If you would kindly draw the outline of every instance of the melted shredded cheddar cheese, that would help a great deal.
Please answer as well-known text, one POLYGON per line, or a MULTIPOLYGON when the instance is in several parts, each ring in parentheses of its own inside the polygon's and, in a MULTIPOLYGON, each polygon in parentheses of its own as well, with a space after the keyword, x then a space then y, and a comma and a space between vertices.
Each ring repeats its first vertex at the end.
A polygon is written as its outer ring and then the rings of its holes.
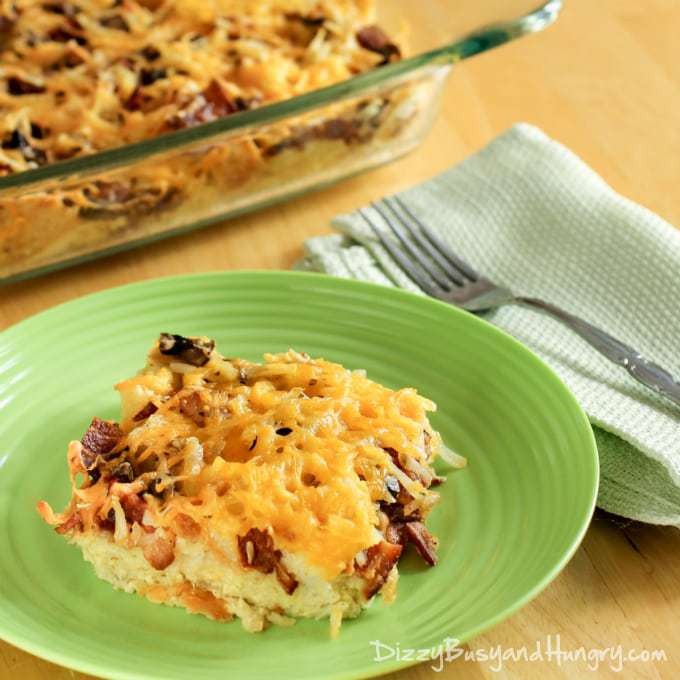
MULTIPOLYGON (((430 464, 442 445, 439 435, 431 429, 426 415, 436 407, 410 387, 394 391, 368 379, 363 371, 351 371, 337 364, 292 351, 276 355, 265 355, 263 364, 225 358, 212 349, 202 366, 185 363, 181 357, 162 355, 157 344, 150 354, 147 366, 136 376, 117 385, 124 409, 120 427, 99 421, 104 428, 115 428, 115 448, 93 461, 85 441, 70 443, 68 456, 73 489, 71 505, 58 516, 42 501, 38 508, 45 520, 61 529, 94 531, 110 522, 116 544, 143 546, 147 529, 168 540, 177 534, 192 537, 201 534, 219 554, 219 541, 233 541, 255 529, 272 536, 276 549, 299 556, 329 582, 340 574, 351 574, 367 562, 363 552, 381 542, 388 519, 380 507, 398 502, 404 515, 425 518, 440 496, 428 488, 435 477, 430 464), (129 527, 130 498, 144 510, 129 527), (77 478, 84 470, 89 475, 82 485, 77 478)), ((162 541, 154 549, 165 552, 162 541)))
MULTIPOLYGON (((202 368, 174 362, 153 350, 147 370, 117 386, 123 400, 124 417, 121 426, 126 435, 117 448, 127 449, 136 467, 158 473, 173 491, 160 506, 161 523, 171 525, 175 516, 181 513, 225 536, 244 535, 253 527, 272 532, 277 547, 303 556, 329 579, 351 568, 356 554, 377 542, 378 502, 391 499, 383 480, 396 469, 388 449, 396 450, 427 467, 433 447, 427 412, 435 406, 409 388, 393 391, 339 365, 293 352, 266 356, 262 365, 239 360, 227 361, 215 353, 202 368), (141 426, 132 419, 149 402, 158 408, 141 426)), ((400 476, 419 503, 430 504, 437 496, 404 474, 400 476)))
POLYGON ((0 174, 6 174, 152 137, 162 133, 307 92, 348 78, 381 64, 382 55, 359 44, 356 33, 374 19, 373 0, 125 0, 113 3, 109 0, 1 0, 0 5, 0 99, 2 142, 0 153, 0 174))

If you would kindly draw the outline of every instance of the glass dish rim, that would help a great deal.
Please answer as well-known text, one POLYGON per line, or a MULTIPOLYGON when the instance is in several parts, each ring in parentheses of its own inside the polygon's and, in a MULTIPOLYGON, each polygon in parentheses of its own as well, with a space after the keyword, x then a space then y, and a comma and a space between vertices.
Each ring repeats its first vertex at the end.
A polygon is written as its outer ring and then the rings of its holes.
POLYGON ((248 111, 238 113, 192 127, 91 154, 0 177, 0 195, 6 190, 27 187, 44 181, 109 170, 129 163, 143 160, 163 153, 181 149, 197 142, 206 141, 218 136, 270 123, 366 92, 379 85, 395 80, 429 66, 448 66, 530 33, 538 32, 546 28, 556 20, 562 8, 563 0, 547 0, 534 10, 513 20, 489 25, 451 43, 366 72, 332 85, 248 111))

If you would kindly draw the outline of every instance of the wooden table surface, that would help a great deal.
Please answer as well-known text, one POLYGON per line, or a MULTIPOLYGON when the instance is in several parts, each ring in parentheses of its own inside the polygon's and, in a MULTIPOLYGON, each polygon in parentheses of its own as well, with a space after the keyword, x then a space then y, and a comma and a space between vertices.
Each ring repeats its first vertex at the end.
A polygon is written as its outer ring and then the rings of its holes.
MULTIPOLYGON (((51 306, 89 292, 160 275, 237 268, 289 268, 300 255, 304 238, 329 232, 329 219, 370 199, 427 178, 478 149, 515 122, 530 121, 574 150, 617 190, 680 226, 680 67, 680 3, 671 0, 568 0, 559 22, 547 32, 526 38, 462 64, 448 81, 442 114, 423 146, 403 160, 290 203, 138 250, 0 289, 0 329, 51 306)), ((476 660, 457 658, 437 673, 427 663, 390 676, 402 680, 442 677, 491 678, 625 677, 668 678, 680 676, 678 606, 680 602, 680 533, 675 529, 633 524, 623 529, 608 518, 596 515, 582 545, 566 569, 539 597, 510 619, 469 643, 465 649, 477 652, 476 660), (583 653, 620 647, 623 653, 657 649, 665 651, 666 661, 625 662, 623 674, 614 672, 607 661, 591 672, 583 653), (528 661, 504 661, 501 674, 494 671, 499 664, 478 659, 485 652, 527 649, 529 654, 539 645, 556 647, 558 634, 561 649, 577 656, 528 661)), ((81 677, 0 642, 0 680, 81 677)))

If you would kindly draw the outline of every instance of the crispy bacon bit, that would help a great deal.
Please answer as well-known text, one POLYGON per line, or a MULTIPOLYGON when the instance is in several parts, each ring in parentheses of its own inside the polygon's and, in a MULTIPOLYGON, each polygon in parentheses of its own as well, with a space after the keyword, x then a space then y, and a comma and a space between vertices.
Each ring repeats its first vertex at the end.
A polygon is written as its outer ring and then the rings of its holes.
POLYGON ((144 105, 147 99, 141 87, 137 86, 133 91, 127 100, 124 105, 127 110, 132 111, 136 111, 143 110, 144 105))
POLYGON ((8 7, 5 5, 4 9, 6 13, 4 14, 0 14, 0 34, 9 33, 15 25, 18 15, 16 7, 12 4, 8 7))
POLYGON ((250 106, 250 103, 242 99, 238 102, 230 98, 224 91, 217 81, 212 80, 208 86, 201 94, 204 102, 192 110, 180 113, 168 121, 169 128, 176 129, 189 127, 208 122, 230 115, 250 106))
POLYGON ((384 541, 370 547, 366 552, 366 563, 362 566, 356 565, 357 572, 361 575, 365 582, 364 593, 367 600, 375 595, 385 583, 391 570, 397 562, 402 552, 402 546, 384 541))
POLYGON ((360 124, 358 120, 354 119, 334 118, 326 121, 314 132, 320 139, 342 140, 349 144, 360 140, 360 124))
POLYGON ((84 37, 62 26, 54 28, 48 32, 47 37, 52 41, 62 43, 67 43, 72 40, 76 42, 78 45, 83 46, 87 45, 87 39, 84 37))
POLYGON ((272 537, 266 532, 253 528, 244 536, 237 537, 242 567, 258 569, 261 573, 268 574, 275 570, 277 579, 288 595, 292 594, 297 587, 298 583, 294 577, 285 569, 281 562, 282 553, 275 549, 272 537))
POLYGON ((372 25, 363 28, 357 32, 356 37, 359 44, 364 48, 368 50, 382 55, 383 59, 379 65, 383 65, 397 60, 401 57, 401 53, 398 47, 394 44, 380 27, 376 25, 372 25))
POLYGON ((224 91, 216 80, 211 80, 208 86, 202 93, 209 107, 203 115, 210 119, 222 117, 236 112, 238 108, 234 102, 224 91))
POLYGON ((423 523, 416 521, 405 524, 405 532, 409 542, 413 544, 416 549, 421 556, 430 566, 434 566, 437 562, 437 556, 436 552, 437 544, 436 540, 428 530, 423 523))
MULTIPOLYGON (((68 50, 61 59, 54 62, 50 67, 52 69, 57 71, 63 68, 68 68, 66 69, 74 68, 84 63, 84 59, 78 54, 68 50)), ((78 146, 71 149, 58 152, 58 156, 61 160, 66 155, 67 158, 73 149, 79 150, 78 146)))
POLYGON ((285 13, 285 18, 289 21, 298 21, 311 28, 318 28, 322 26, 326 20, 323 16, 304 15, 293 12, 285 13))
POLYGON ((151 539, 141 547, 145 558, 154 569, 161 571, 168 567, 174 561, 175 557, 174 549, 175 545, 175 536, 161 535, 159 531, 152 534, 147 534, 151 539))
POLYGON ((202 400, 201 394, 196 391, 192 391, 188 395, 180 397, 179 402, 179 408, 181 413, 193 421, 199 427, 204 427, 207 414, 207 409, 202 400))
POLYGON ((301 475, 301 479, 302 483, 306 486, 314 487, 318 487, 321 482, 316 478, 314 474, 306 472, 301 475))
POLYGON ((200 536, 201 532, 201 526, 191 517, 184 513, 178 513, 175 518, 175 524, 178 530, 179 535, 185 538, 194 539, 200 536))
POLYGON ((64 534, 76 529, 78 530, 82 529, 82 522, 80 517, 78 513, 76 512, 65 522, 55 528, 55 531, 60 534, 64 534))
MULTIPOLYGON (((122 215, 148 215, 154 211, 158 211, 169 205, 180 191, 175 187, 168 187, 167 189, 138 187, 133 191, 130 186, 117 182, 107 183, 98 181, 93 183, 96 189, 87 188, 82 192, 91 204, 81 206, 78 212, 79 216, 89 219, 105 219, 122 215)), ((80 151, 76 149, 74 153, 80 151)))
POLYGON ((123 436, 118 424, 112 421, 105 421, 95 416, 84 435, 81 441, 83 447, 96 456, 99 455, 104 456, 112 451, 123 436))
POLYGON ((205 365, 209 360, 212 352, 215 346, 214 340, 205 340, 201 338, 186 337, 174 334, 161 333, 159 340, 159 350, 161 354, 171 356, 178 356, 180 360, 188 364, 199 367, 205 365))
POLYGON ((112 15, 114 16, 104 17, 99 20, 99 24, 103 27, 126 32, 129 32, 130 30, 129 26, 126 20, 120 15, 112 15))
POLYGON ((41 5, 45 11, 69 17, 74 17, 78 12, 80 10, 69 2, 48 2, 41 5))
POLYGON ((141 499, 137 494, 129 494, 120 498, 120 502, 125 514, 126 520, 131 524, 135 522, 142 524, 142 520, 147 506, 146 502, 141 499))
POLYGON ((155 413, 159 408, 152 402, 150 402, 133 417, 133 421, 138 422, 146 419, 155 413))
POLYGON ((291 595, 296 589, 298 585, 297 581, 285 568, 280 561, 275 564, 276 575, 280 584, 288 595, 291 595))
POLYGON ((98 180, 93 183, 94 187, 86 187, 83 193, 88 200, 99 205, 118 204, 129 200, 130 196, 130 190, 128 186, 120 182, 106 182, 98 180))
POLYGON ((29 81, 25 81, 18 77, 12 76, 7 81, 7 90, 11 95, 18 96, 44 93, 46 89, 44 86, 33 83, 29 81))
POLYGON ((143 57, 148 61, 153 61, 159 58, 161 54, 158 49, 150 45, 144 47, 140 52, 143 57))
POLYGON ((141 85, 146 86, 152 85, 156 81, 167 77, 167 73, 166 69, 162 68, 155 68, 151 69, 142 69, 140 73, 140 81, 141 85))
POLYGON ((100 529, 114 533, 115 529, 115 514, 112 508, 106 517, 102 518, 98 515, 95 517, 97 524, 100 529))

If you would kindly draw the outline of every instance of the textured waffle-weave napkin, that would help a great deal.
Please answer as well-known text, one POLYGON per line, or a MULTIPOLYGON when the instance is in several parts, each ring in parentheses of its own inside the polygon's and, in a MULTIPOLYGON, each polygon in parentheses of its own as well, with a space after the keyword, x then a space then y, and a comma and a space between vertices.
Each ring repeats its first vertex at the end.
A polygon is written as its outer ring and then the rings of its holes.
MULTIPOLYGON (((476 154, 433 179, 400 194, 407 206, 476 269, 518 293, 543 298, 579 315, 635 347, 646 356, 680 377, 680 233, 652 212, 618 195, 574 154, 533 127, 519 123, 476 154)), ((609 512, 651 523, 680 525, 680 410, 637 383, 622 369, 609 363, 572 332, 545 315, 510 304, 486 316, 541 356, 558 374, 576 396, 593 424, 600 454, 601 478, 598 504, 609 512)), ((302 268, 421 291, 397 269, 358 214, 338 216, 333 223, 339 234, 307 241, 302 268)), ((382 218, 374 211, 370 213, 379 224, 382 218)))

